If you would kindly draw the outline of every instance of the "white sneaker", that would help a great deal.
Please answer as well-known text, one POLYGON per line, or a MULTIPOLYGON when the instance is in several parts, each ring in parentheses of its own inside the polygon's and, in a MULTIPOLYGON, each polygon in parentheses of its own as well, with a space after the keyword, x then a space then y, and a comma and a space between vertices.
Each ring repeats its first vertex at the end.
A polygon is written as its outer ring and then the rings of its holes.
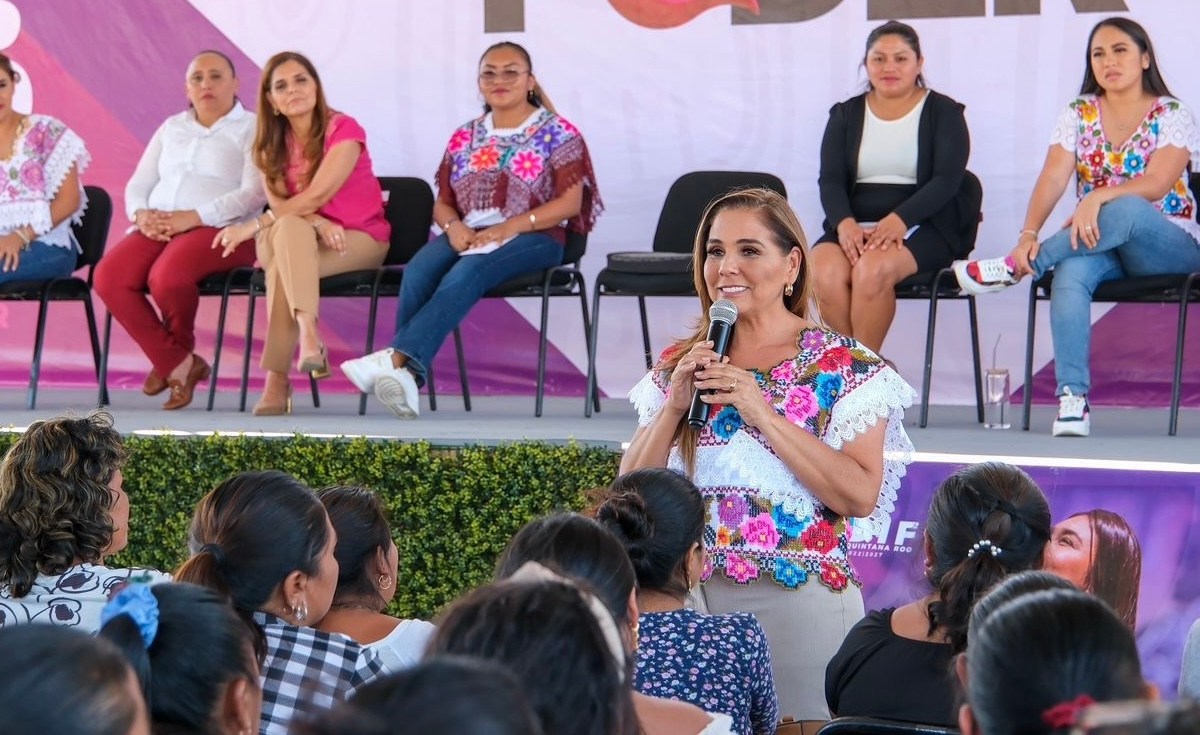
POLYGON ((1087 437, 1090 432, 1090 413, 1086 395, 1078 396, 1071 393, 1070 389, 1066 387, 1064 394, 1059 397, 1059 411, 1052 428, 1052 435, 1056 437, 1064 436, 1087 437))
POLYGON ((415 378, 406 368, 393 368, 376 378, 374 386, 374 393, 378 400, 386 406, 400 419, 413 419, 419 417, 419 399, 418 388, 415 378))
POLYGON ((349 380, 363 393, 370 393, 374 390, 375 382, 379 376, 393 369, 391 356, 395 349, 389 347, 358 358, 347 360, 341 363, 339 367, 349 380))
POLYGON ((1002 290, 1018 282, 1015 272, 1017 266, 1011 256, 977 260, 958 260, 952 266, 961 291, 976 295, 1002 290))

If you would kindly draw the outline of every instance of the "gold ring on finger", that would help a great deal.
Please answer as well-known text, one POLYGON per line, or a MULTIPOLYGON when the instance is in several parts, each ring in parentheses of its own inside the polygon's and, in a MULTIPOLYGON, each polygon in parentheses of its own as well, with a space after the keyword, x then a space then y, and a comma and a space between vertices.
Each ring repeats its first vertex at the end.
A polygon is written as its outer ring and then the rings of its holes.
POLYGON ((736 379, 732 380, 730 385, 728 389, 728 392, 733 392, 736 388, 738 380, 735 378, 736 379))

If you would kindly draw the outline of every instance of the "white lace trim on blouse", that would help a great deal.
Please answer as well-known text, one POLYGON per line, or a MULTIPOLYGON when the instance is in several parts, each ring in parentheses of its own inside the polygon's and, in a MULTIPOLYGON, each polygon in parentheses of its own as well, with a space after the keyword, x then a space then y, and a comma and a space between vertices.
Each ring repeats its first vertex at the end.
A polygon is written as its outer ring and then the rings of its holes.
MULTIPOLYGON (((884 440, 883 476, 876 508, 867 518, 853 520, 852 540, 884 533, 889 525, 901 481, 912 458, 913 446, 903 427, 904 410, 913 404, 917 394, 897 372, 885 367, 851 392, 839 398, 833 407, 830 423, 822 440, 836 451, 883 419, 887 421, 884 440)), ((723 487, 746 488, 798 518, 813 516, 821 503, 795 476, 782 460, 744 431, 738 431, 727 444, 697 447, 694 481, 699 487, 723 487)), ((648 372, 629 392, 629 398, 638 412, 640 426, 647 426, 665 403, 665 395, 648 372)), ((681 455, 674 447, 669 454, 668 467, 685 473, 681 455)))

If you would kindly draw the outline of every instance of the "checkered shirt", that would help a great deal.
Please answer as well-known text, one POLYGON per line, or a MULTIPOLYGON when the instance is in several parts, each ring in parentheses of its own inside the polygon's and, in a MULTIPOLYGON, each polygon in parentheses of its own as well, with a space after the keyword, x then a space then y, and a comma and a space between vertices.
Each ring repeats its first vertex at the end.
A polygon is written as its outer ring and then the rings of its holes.
POLYGON ((263 705, 260 733, 264 735, 286 735, 290 722, 296 715, 329 708, 337 701, 346 699, 350 692, 385 672, 377 653, 362 646, 346 636, 293 625, 268 613, 256 612, 253 617, 264 631, 267 653, 261 669, 263 696, 263 705))

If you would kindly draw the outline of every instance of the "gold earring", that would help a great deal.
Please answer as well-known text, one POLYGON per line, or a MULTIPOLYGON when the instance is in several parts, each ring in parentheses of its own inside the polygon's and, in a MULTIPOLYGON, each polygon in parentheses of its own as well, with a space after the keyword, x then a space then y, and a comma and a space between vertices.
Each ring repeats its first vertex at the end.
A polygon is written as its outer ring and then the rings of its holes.
POLYGON ((278 108, 273 108, 273 113, 275 116, 279 116, 280 114, 280 112, 278 108))
POLYGON ((391 588, 392 584, 391 578, 389 575, 381 574, 378 581, 380 589, 385 591, 391 588))
POLYGON ((793 293, 793 284, 789 283, 785 285, 784 294, 786 296, 791 296, 793 293))
POLYGON ((636 617, 632 622, 630 626, 632 637, 633 648, 636 650, 639 644, 640 622, 636 617))

